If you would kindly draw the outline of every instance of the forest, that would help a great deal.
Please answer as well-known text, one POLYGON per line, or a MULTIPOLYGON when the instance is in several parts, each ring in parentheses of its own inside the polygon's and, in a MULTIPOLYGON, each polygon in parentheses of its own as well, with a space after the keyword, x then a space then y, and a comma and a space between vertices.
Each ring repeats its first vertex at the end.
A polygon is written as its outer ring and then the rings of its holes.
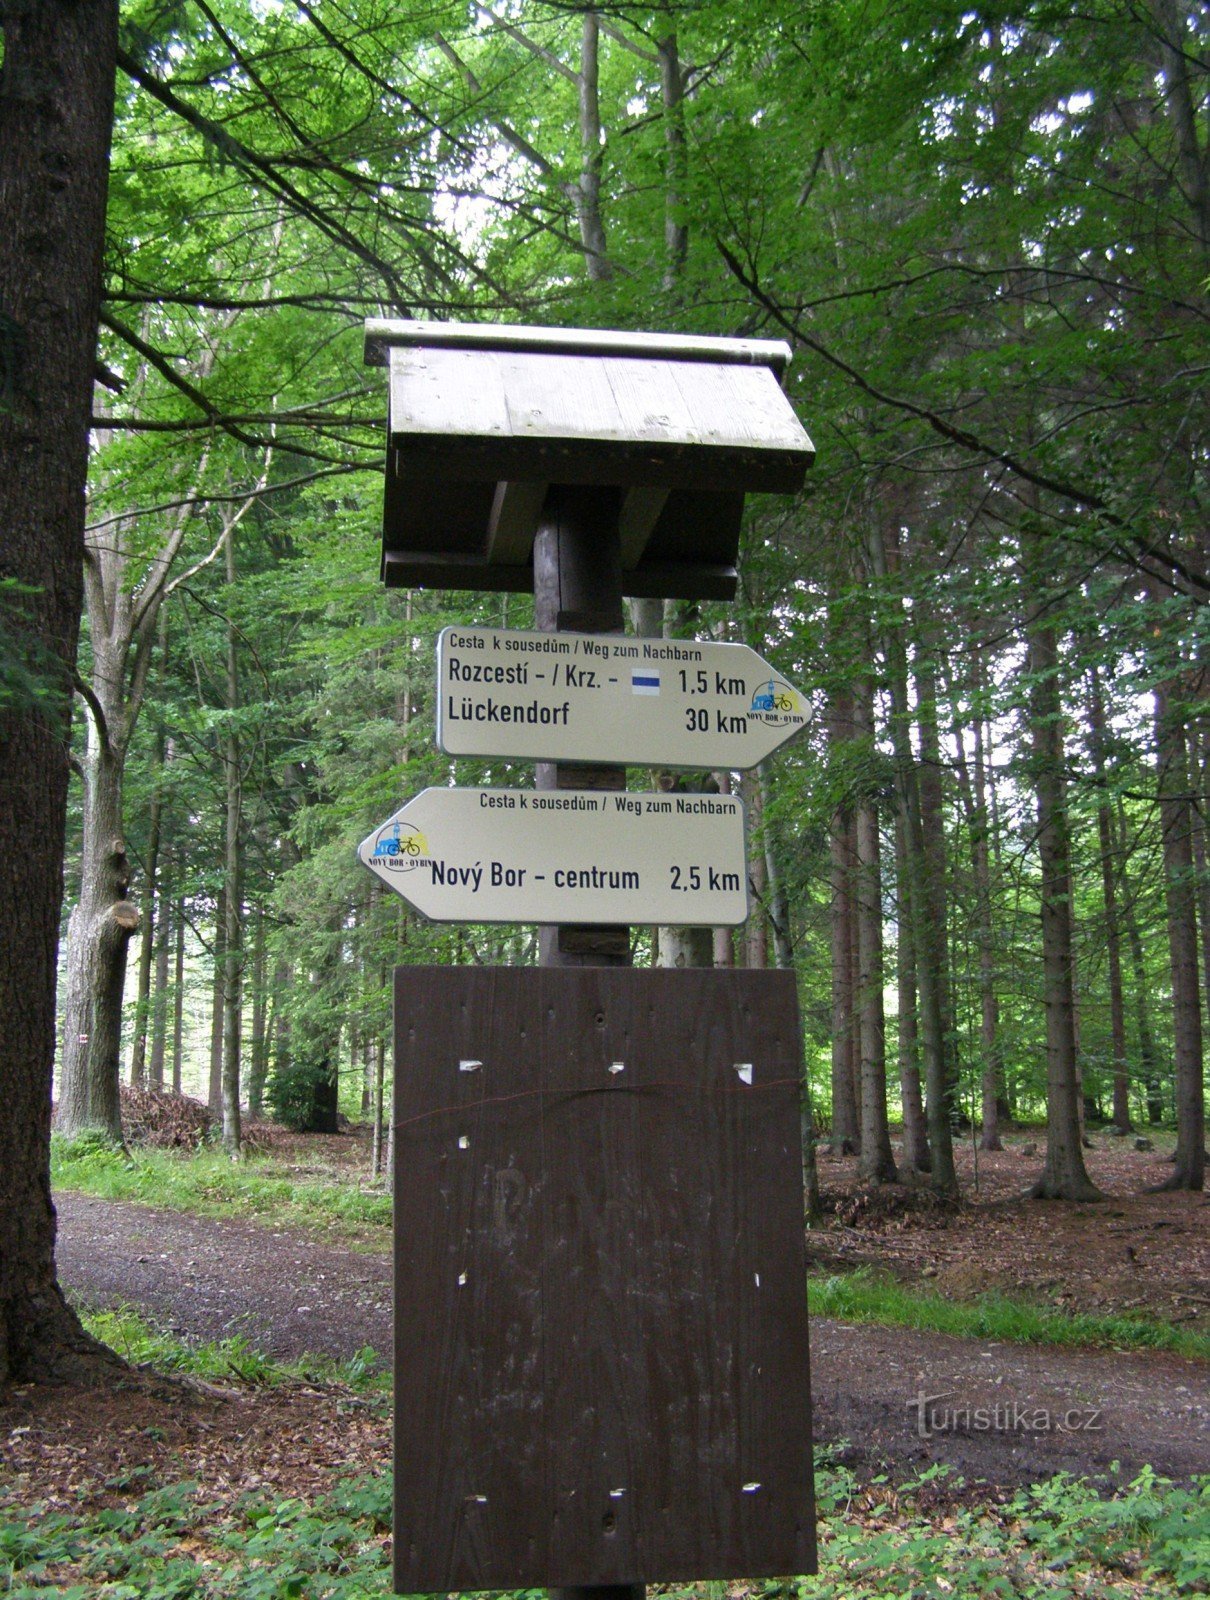
MULTIPOLYGON (((757 6, 738 30, 727 8, 435 10, 252 8, 153 4, 123 12, 89 510, 62 984, 59 1126, 120 1132, 117 1080, 185 1088, 209 1101, 238 1152, 240 1107, 330 1128, 338 1089, 361 1110, 390 1076, 388 976, 393 963, 532 961, 533 931, 426 925, 376 890, 354 859, 355 844, 410 792, 454 778, 434 744, 434 636, 450 622, 527 626, 524 598, 381 589, 377 571, 385 386, 361 361, 365 316, 533 322, 779 337, 794 349, 787 388, 819 452, 801 497, 749 499, 736 604, 634 606, 636 631, 746 642, 809 696, 808 733, 755 774, 701 775, 747 801, 753 917, 740 938, 635 931, 635 962, 793 966, 800 980, 807 1080, 818 1129, 875 1183, 895 1178, 886 1119, 903 1122, 902 1168, 953 1187, 952 1132, 975 1123, 990 1150, 1003 1120, 1050 1118, 1042 1192, 1081 1197, 1084 1120, 1121 1129, 1179 1121, 1175 1184, 1201 1187, 1203 1003, 1210 966, 1210 888, 1203 817, 1210 758, 1201 706, 1205 584, 1204 389, 1209 196, 1196 11, 1169 4, 1059 11, 757 6)), ((491 781, 530 784, 532 769, 494 764, 491 781)))
MULTIPOLYGON (((363 359, 370 317, 649 331, 786 341, 785 389, 817 452, 800 495, 747 497, 734 603, 630 600, 631 633, 747 644, 806 697, 806 730, 751 772, 630 770, 630 788, 735 793, 745 802, 751 917, 742 929, 631 928, 634 965, 792 969, 800 998, 808 1209, 836 1229, 820 1257, 857 1278, 811 1307, 854 1319, 866 1256, 841 1260, 855 1226, 956 1228, 949 1266, 913 1233, 911 1274, 965 1270, 985 1252, 1022 1288, 1010 1243, 963 1220, 978 1193, 1062 1202, 1067 1222, 1021 1220, 1022 1238, 1106 1241, 1125 1185, 1152 1227, 1188 1228, 1162 1292, 1202 1327, 1210 1301, 1190 1198, 1205 1185, 1205 1032, 1210 1023, 1210 723, 1205 712, 1210 546, 1206 491, 1210 173, 1205 6, 1198 1, 769 0, 594 4, 589 1, 123 0, 117 14, 111 142, 88 192, 105 213, 79 601, 79 653, 31 632, 42 581, 0 544, 0 730, 70 715, 63 898, 54 968, 56 1202, 69 1218, 80 1193, 297 1220, 311 1227, 370 1228, 391 1170, 392 972, 397 965, 532 965, 537 928, 426 922, 359 865, 358 842, 428 785, 533 786, 532 764, 445 757, 436 743, 435 639, 445 626, 533 627, 529 597, 381 584, 385 377, 363 359), (122 1179, 150 1116, 206 1143, 194 1178, 122 1179), (255 1172, 266 1156, 294 1174, 331 1161, 345 1200, 271 1197, 255 1172)), ((0 248, 0 448, 15 463, 30 350, 0 248)), ((0 146, 21 124, 20 45, 37 5, 0 3, 0 146)), ((40 822, 13 801, 0 840, 24 858, 40 822)), ((1180 1590, 1207 1577, 1170 1553, 1155 1570, 1180 1590)), ((23 1369, 12 1330, 0 1334, 0 1374, 23 1369)), ((841 1549, 851 1595, 878 1576, 841 1549)), ((138 1325, 151 1362, 186 1363, 138 1325)), ((94 1317, 88 1328, 119 1349, 121 1328, 94 1317)), ((19 1098, 0 1155, 19 1148, 19 1098)), ((1097 1305, 1138 1308, 1120 1284, 1097 1305)), ((340 1511, 379 1529, 370 1501, 340 1511)))

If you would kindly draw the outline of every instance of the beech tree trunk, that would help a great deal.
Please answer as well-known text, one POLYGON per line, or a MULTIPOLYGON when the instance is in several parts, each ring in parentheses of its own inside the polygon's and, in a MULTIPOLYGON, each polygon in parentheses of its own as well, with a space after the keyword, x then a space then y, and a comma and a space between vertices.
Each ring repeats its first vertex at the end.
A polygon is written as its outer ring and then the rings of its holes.
POLYGON ((129 942, 140 922, 139 911, 127 898, 131 874, 122 833, 122 791, 123 759, 93 721, 89 723, 89 747, 84 760, 84 802, 80 894, 68 923, 65 987, 65 1033, 56 1126, 68 1135, 97 1130, 120 1143, 122 1137, 119 1085, 122 1007, 129 942))
POLYGON ((163 729, 159 728, 156 733, 155 748, 156 777, 150 806, 148 839, 144 873, 144 899, 148 910, 142 924, 134 1035, 131 1056, 130 1081, 132 1085, 143 1085, 146 1075, 147 1043, 150 1028, 152 975, 158 924, 156 912, 162 804, 162 771, 166 745, 163 729))
POLYGON ((0 1392, 13 1383, 82 1379, 110 1370, 117 1360, 86 1336, 58 1288, 54 1263, 55 1220, 49 1178, 56 979, 69 759, 70 689, 81 609, 84 503, 117 36, 117 0, 5 0, 0 77, 0 304, 0 530, 0 576, 28 590, 24 605, 7 618, 13 646, 44 685, 38 698, 0 704, 0 886, 21 936, 7 938, 0 968, 0 1078, 5 1098, 0 1127, 0 1392))

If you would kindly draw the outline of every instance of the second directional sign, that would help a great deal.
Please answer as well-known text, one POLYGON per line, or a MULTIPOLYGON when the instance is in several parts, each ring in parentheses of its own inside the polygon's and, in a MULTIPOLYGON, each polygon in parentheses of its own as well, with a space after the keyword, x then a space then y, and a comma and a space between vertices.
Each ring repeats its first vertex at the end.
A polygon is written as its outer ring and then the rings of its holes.
POLYGON ((726 926, 742 924, 748 914, 742 803, 734 797, 614 792, 428 788, 421 792, 362 843, 357 854, 364 865, 427 917, 438 921, 609 924, 655 923, 726 926))
POLYGON ((438 743, 449 755, 614 763, 697 769, 753 767, 806 725, 806 706, 801 694, 746 645, 565 633, 555 634, 487 629, 446 628, 438 638, 438 743))

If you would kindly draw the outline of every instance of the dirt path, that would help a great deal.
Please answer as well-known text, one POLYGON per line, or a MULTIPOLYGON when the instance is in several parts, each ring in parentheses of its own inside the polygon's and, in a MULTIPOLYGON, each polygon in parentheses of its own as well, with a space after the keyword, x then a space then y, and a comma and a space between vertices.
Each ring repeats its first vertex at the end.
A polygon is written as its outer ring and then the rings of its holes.
MULTIPOLYGON (((1146 1463, 1173 1477, 1210 1471, 1210 1367, 1161 1353, 1132 1355, 971 1341, 898 1329, 853 1326, 818 1318, 811 1326, 816 1442, 843 1445, 842 1458, 862 1468, 885 1462, 902 1474, 947 1461, 970 1476, 1009 1486, 1062 1470, 1100 1475, 1118 1461, 1127 1477, 1146 1463)), ((59 1271, 65 1285, 93 1306, 131 1305, 186 1339, 207 1341, 243 1333, 255 1347, 284 1358, 319 1352, 346 1359, 368 1344, 387 1358, 390 1349, 391 1297, 389 1260, 312 1242, 295 1233, 224 1219, 212 1219, 59 1193, 59 1271)))

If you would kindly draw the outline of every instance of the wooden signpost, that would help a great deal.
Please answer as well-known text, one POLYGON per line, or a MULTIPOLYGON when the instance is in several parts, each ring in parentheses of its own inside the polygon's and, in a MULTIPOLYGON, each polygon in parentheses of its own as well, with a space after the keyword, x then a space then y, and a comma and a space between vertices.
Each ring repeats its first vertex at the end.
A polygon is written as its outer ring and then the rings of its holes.
POLYGON ((768 342, 440 324, 367 323, 367 359, 391 368, 382 574, 388 584, 534 591, 537 632, 569 650, 501 645, 444 642, 443 688, 460 696, 441 720, 446 748, 459 749, 458 721, 483 751, 539 760, 524 816, 545 795, 546 834, 522 835, 519 791, 426 790, 362 843, 362 861, 429 914, 491 920, 467 870, 499 871, 497 915, 540 920, 540 969, 396 969, 396 1011, 396 1303, 395 1585, 398 1592, 549 1586, 564 1600, 640 1600, 645 1581, 773 1575, 815 1570, 799 1103, 800 1033, 792 972, 630 971, 628 921, 739 921, 740 807, 672 818, 626 792, 625 763, 746 766, 792 735, 803 712, 795 691, 753 653, 689 663, 658 714, 638 702, 663 698, 665 685, 620 680, 593 701, 590 682, 452 673, 453 659, 626 664, 622 595, 731 598, 742 498, 749 489, 798 489, 813 451, 779 386, 789 350, 768 342), (464 808, 480 819, 459 842, 439 836, 464 808), (607 874, 630 871, 640 885, 614 887, 607 874), (617 854, 628 817, 633 860, 617 854))

